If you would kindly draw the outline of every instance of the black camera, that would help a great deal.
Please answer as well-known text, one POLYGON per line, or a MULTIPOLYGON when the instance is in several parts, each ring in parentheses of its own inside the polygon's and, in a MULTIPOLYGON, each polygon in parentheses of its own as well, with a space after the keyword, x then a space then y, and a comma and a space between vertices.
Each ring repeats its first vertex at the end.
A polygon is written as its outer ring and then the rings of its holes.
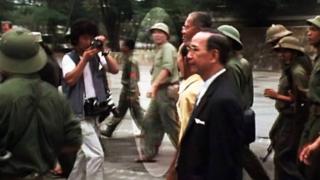
POLYGON ((93 41, 92 39, 90 46, 93 48, 99 49, 103 49, 103 42, 102 41, 98 39, 94 39, 93 41))
POLYGON ((110 112, 112 113, 114 117, 119 117, 119 113, 117 108, 115 104, 112 99, 111 93, 108 90, 106 93, 106 99, 103 101, 99 102, 97 99, 98 98, 90 98, 85 100, 84 106, 85 116, 100 116, 104 117, 103 119, 109 116, 110 112))

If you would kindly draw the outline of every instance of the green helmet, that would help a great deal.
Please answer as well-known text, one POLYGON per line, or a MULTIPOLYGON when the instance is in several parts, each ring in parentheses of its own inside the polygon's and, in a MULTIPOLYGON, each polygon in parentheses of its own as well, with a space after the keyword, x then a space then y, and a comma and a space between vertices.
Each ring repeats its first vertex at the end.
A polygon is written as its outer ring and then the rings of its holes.
POLYGON ((279 24, 273 24, 267 29, 266 34, 266 43, 274 43, 282 38, 286 36, 292 35, 292 32, 286 29, 283 25, 279 24))
POLYGON ((164 23, 157 23, 153 25, 149 30, 152 34, 152 31, 158 29, 156 30, 160 30, 164 32, 165 32, 168 37, 170 36, 169 27, 164 23))
POLYGON ((292 36, 286 36, 288 37, 283 37, 274 48, 275 50, 282 49, 290 49, 295 50, 299 52, 304 53, 304 49, 302 45, 297 38, 296 38, 292 36))
POLYGON ((238 30, 234 27, 230 25, 222 25, 217 28, 218 32, 219 31, 226 36, 230 38, 236 42, 236 50, 241 50, 243 47, 243 45, 241 41, 240 40, 240 34, 238 30))
POLYGON ((26 74, 33 73, 38 71, 43 68, 47 61, 47 57, 45 52, 40 46, 35 37, 29 30, 22 28, 15 28, 3 34, 0 43, 0 69, 11 73, 26 74))
POLYGON ((309 19, 307 21, 308 24, 316 26, 318 28, 320 28, 320 16, 316 16, 316 17, 309 19))

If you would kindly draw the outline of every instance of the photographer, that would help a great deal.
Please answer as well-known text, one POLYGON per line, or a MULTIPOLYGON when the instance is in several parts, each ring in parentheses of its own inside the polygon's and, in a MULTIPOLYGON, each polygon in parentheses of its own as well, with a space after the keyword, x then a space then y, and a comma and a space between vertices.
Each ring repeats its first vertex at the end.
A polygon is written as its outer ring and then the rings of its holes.
POLYGON ((106 79, 105 73, 108 72, 115 74, 119 71, 117 62, 104 50, 105 37, 101 35, 98 36, 98 28, 94 23, 88 20, 77 20, 71 27, 71 43, 74 47, 73 51, 70 52, 65 55, 62 60, 62 68, 64 81, 62 82, 63 90, 66 95, 77 118, 81 121, 81 125, 83 137, 83 144, 77 155, 77 157, 72 170, 68 179, 78 179, 103 180, 103 171, 104 153, 97 134, 97 119, 99 115, 94 115, 93 113, 86 111, 84 107, 93 107, 95 104, 103 102, 108 98, 106 79))

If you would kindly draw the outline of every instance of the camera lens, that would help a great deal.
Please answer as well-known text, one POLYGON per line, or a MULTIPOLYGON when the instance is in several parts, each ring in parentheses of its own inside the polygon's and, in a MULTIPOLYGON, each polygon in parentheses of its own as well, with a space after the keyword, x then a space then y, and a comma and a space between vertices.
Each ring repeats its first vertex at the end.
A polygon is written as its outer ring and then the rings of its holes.
POLYGON ((103 42, 101 40, 95 39, 91 42, 91 47, 93 48, 102 49, 103 47, 103 42))

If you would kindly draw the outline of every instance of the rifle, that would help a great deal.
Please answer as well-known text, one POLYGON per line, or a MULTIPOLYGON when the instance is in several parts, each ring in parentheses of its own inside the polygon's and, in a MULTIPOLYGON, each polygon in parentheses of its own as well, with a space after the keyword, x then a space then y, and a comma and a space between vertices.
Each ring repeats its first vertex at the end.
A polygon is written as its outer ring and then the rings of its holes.
POLYGON ((268 158, 271 154, 273 150, 273 143, 270 143, 270 144, 267 149, 267 152, 265 156, 259 158, 262 160, 262 162, 266 162, 268 158))

